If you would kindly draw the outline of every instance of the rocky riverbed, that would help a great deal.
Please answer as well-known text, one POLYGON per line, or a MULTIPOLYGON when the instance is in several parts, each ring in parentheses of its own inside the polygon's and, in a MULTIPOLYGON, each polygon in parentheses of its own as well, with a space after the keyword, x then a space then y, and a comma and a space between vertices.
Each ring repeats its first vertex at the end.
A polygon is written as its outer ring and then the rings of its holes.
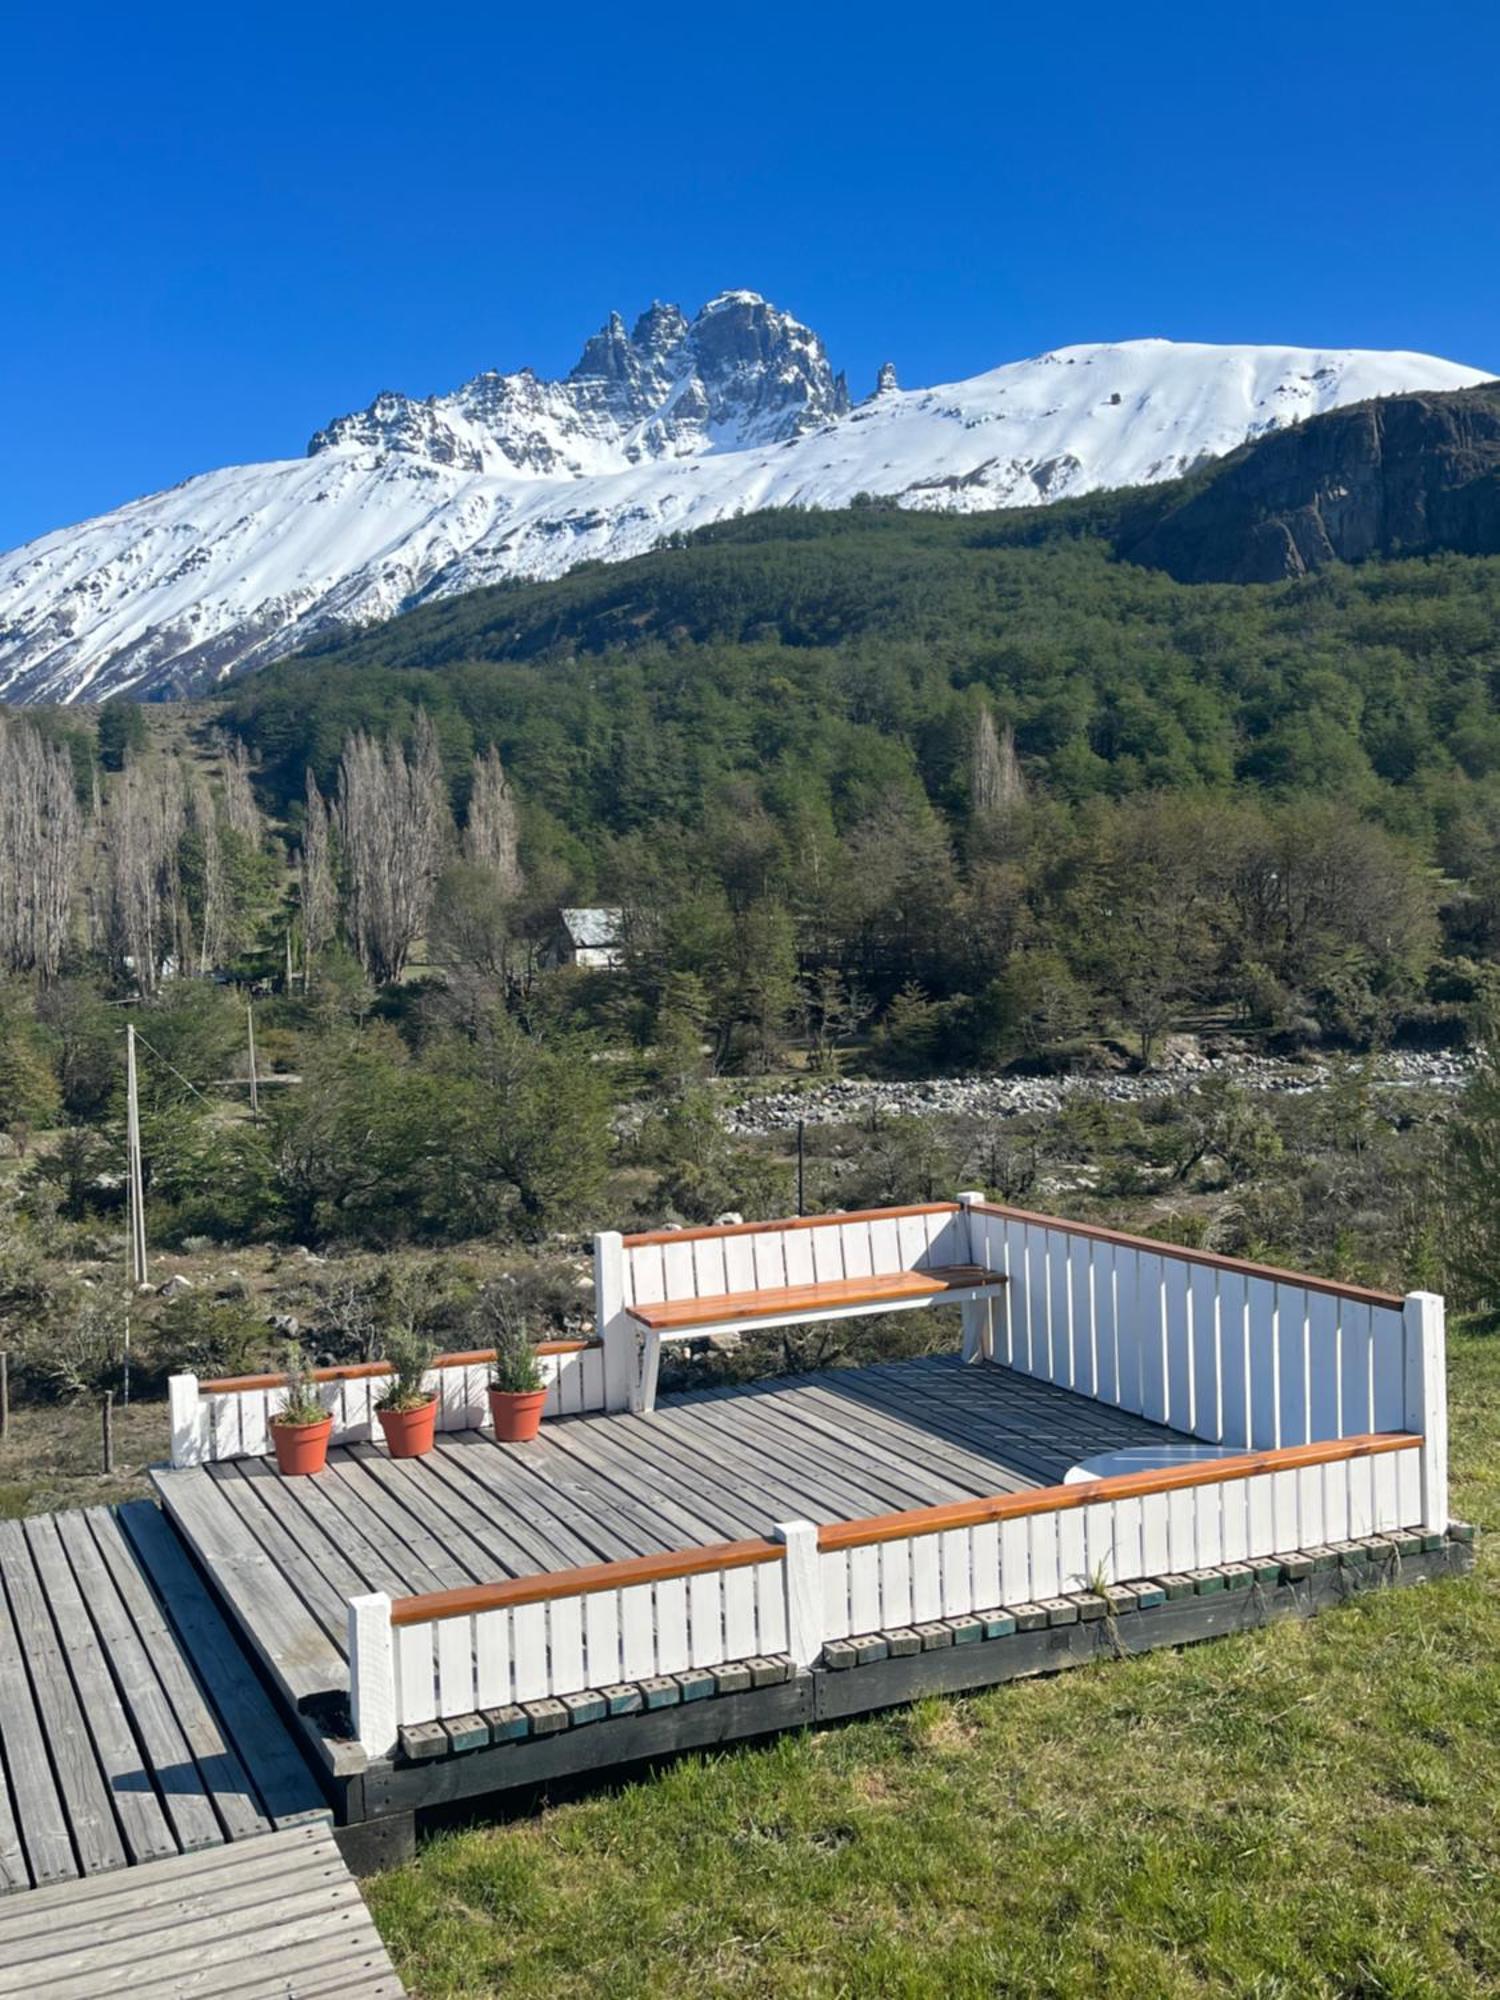
MULTIPOLYGON (((1324 1060, 1287 1061, 1253 1054, 1208 1055, 1191 1046, 1168 1049, 1161 1066, 1147 1073, 1083 1073, 1047 1078, 990 1074, 906 1082, 841 1078, 750 1098, 725 1109, 724 1122, 730 1131, 747 1135, 795 1128, 800 1119, 810 1124, 852 1122, 878 1112, 895 1117, 984 1116, 1006 1118, 1029 1112, 1054 1112, 1078 1096, 1113 1102, 1135 1102, 1178 1093, 1210 1078, 1229 1079, 1248 1090, 1299 1096, 1327 1087, 1334 1069, 1324 1060)), ((1397 1051, 1377 1058, 1373 1067, 1374 1082, 1387 1088, 1459 1089, 1471 1071, 1468 1057, 1448 1051, 1397 1051)))

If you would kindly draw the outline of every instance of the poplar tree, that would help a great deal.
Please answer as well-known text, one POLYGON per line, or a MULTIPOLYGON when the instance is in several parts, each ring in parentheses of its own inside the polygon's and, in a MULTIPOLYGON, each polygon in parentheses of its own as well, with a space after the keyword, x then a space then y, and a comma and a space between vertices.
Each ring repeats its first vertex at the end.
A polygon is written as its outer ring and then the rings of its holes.
POLYGON ((419 712, 409 748, 392 739, 382 745, 363 731, 348 738, 341 761, 336 810, 345 876, 345 915, 350 938, 365 970, 378 984, 399 980, 427 921, 434 888, 451 834, 451 818, 431 719, 419 712))

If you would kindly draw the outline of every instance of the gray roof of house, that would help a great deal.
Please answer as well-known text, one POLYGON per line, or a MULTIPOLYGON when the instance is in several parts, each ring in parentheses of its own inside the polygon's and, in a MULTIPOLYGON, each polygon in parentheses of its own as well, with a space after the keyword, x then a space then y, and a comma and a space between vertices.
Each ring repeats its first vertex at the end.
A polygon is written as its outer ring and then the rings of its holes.
POLYGON ((563 908, 560 913, 562 923, 573 945, 582 948, 608 948, 618 943, 623 914, 620 908, 599 907, 595 908, 563 908))

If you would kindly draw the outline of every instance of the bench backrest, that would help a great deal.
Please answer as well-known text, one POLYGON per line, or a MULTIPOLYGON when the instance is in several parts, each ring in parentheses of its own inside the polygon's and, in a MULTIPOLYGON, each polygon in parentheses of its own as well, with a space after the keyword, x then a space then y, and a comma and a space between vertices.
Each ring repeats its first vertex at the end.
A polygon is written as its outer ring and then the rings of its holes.
POLYGON ((967 1262, 968 1224, 958 1203, 944 1202, 840 1214, 627 1235, 621 1240, 624 1305, 684 1300, 925 1269, 967 1262))

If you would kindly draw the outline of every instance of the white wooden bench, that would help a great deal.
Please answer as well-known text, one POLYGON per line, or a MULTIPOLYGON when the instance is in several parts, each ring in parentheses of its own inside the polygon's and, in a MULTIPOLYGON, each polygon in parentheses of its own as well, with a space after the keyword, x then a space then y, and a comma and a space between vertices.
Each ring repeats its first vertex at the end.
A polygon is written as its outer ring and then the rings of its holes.
POLYGON ((605 1354, 608 1407, 648 1412, 654 1407, 662 1341, 714 1337, 759 1329, 951 1304, 962 1306, 964 1358, 972 1359, 990 1346, 987 1302, 998 1296, 1007 1280, 971 1255, 969 1204, 981 1197, 966 1194, 950 1202, 622 1236, 611 1231, 595 1237, 596 1312, 605 1354))

